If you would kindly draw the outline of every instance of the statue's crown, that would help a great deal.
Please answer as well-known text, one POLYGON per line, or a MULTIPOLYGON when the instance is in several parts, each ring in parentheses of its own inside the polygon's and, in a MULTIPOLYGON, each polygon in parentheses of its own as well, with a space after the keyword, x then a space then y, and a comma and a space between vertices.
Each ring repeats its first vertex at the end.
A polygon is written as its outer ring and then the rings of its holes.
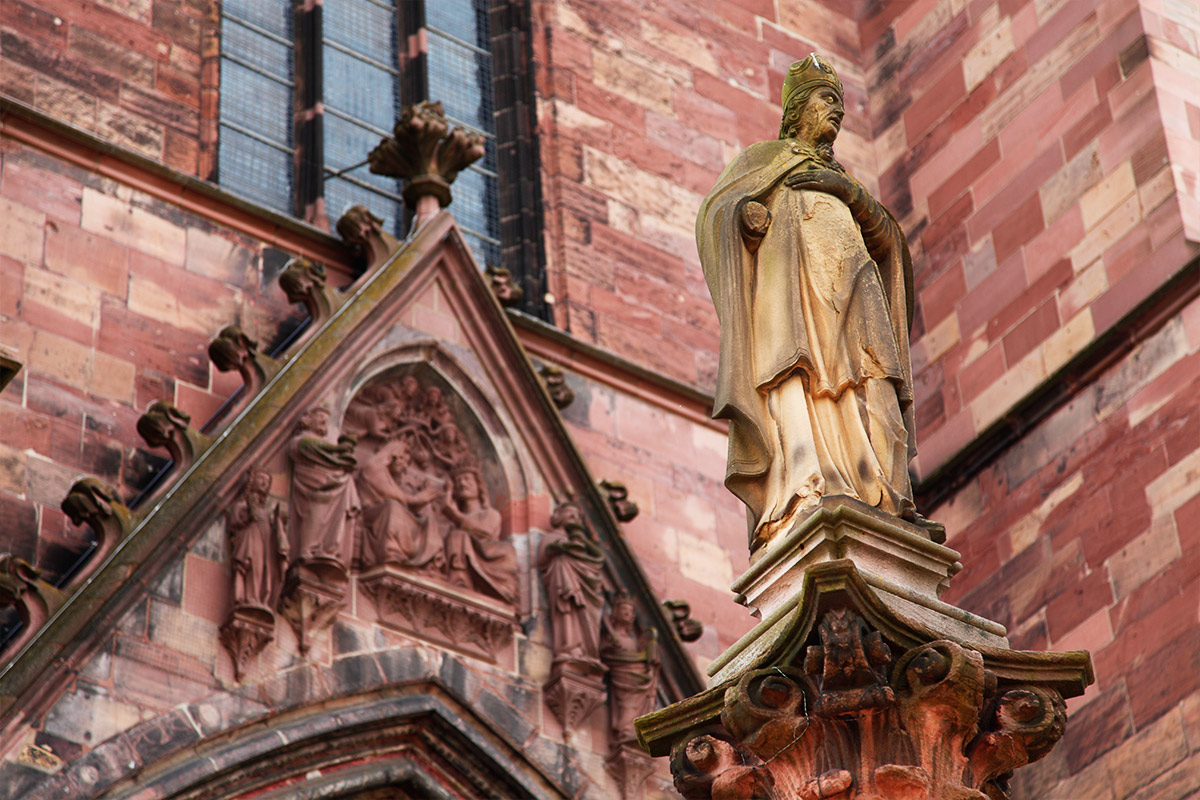
POLYGON ((795 62, 789 67, 782 90, 782 108, 786 111, 789 103, 798 92, 820 84, 828 85, 838 93, 839 97, 843 96, 842 84, 831 64, 816 53, 812 53, 805 59, 795 62))

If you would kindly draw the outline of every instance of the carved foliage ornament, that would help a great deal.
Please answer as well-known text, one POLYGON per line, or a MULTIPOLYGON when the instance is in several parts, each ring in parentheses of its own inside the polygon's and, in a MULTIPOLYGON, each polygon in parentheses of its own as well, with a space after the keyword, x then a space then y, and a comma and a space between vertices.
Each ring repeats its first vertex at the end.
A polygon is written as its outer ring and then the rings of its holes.
POLYGON ((403 179, 408 182, 403 192, 405 203, 416 209, 420 197, 433 196, 442 207, 449 205, 451 198, 449 187, 459 172, 484 155, 484 140, 481 135, 461 128, 450 128, 441 102, 421 102, 404 108, 400 119, 395 124, 392 136, 385 138, 369 155, 370 172, 403 179))
POLYGON ((671 755, 676 787, 688 800, 750 798, 952 800, 1005 800, 1010 771, 1044 756, 1065 731, 1065 703, 1056 691, 1034 686, 999 687, 978 653, 949 641, 937 641, 910 649, 895 660, 883 638, 849 609, 829 610, 819 626, 820 645, 808 648, 804 670, 780 666, 748 672, 726 691, 720 726, 701 731, 676 744, 671 755))

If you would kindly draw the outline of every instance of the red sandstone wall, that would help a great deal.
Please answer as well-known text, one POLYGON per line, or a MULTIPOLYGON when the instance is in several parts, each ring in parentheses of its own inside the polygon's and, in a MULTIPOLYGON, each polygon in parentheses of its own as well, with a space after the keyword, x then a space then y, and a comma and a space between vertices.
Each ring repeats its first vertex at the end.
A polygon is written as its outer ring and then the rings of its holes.
POLYGON ((95 475, 118 486, 127 500, 162 466, 163 459, 138 449, 137 419, 154 400, 169 400, 202 425, 242 380, 212 368, 206 350, 209 340, 225 325, 238 324, 267 347, 283 323, 296 314, 272 280, 263 280, 260 242, 221 224, 7 138, 0 138, 0 343, 13 350, 25 367, 0 395, 0 514, 6 549, 47 570, 52 580, 87 544, 85 531, 74 528, 58 509, 72 482, 82 474, 95 475))
POLYGON ((199 164, 201 116, 201 19, 210 4, 204 0, 138 0, 111 2, 84 0, 1 0, 0 5, 0 92, 34 107, 55 118, 91 132, 118 145, 159 160, 186 173, 196 174, 199 164))

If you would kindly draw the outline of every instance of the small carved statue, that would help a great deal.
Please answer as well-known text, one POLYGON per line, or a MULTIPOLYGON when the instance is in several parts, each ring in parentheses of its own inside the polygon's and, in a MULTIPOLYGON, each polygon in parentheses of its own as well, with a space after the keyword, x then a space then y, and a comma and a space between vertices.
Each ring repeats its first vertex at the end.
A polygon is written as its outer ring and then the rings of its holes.
POLYGON ((128 508, 121 503, 115 489, 94 477, 85 477, 75 482, 61 504, 61 509, 75 525, 88 524, 96 538, 96 546, 90 557, 90 568, 100 564, 107 555, 124 537, 131 529, 133 520, 128 508))
POLYGON ((234 607, 253 606, 269 609, 274 608, 289 555, 286 512, 279 503, 270 499, 271 473, 251 467, 240 496, 226 512, 226 525, 229 537, 233 575, 233 603, 234 607))
POLYGON ((659 666, 656 635, 653 629, 638 631, 636 607, 631 597, 623 594, 613 598, 611 609, 602 622, 600 658, 608 668, 610 736, 610 749, 616 750, 622 745, 637 741, 633 723, 634 719, 652 711, 655 706, 659 666))
POLYGON ((732 162, 701 206, 696 228, 701 262, 721 326, 721 348, 714 417, 730 419, 730 444, 726 486, 749 507, 753 520, 752 549, 762 544, 828 495, 846 495, 917 523, 907 465, 915 453, 909 337, 913 311, 912 266, 904 234, 890 214, 835 160, 832 147, 844 116, 842 84, 829 62, 815 54, 790 66, 782 90, 783 118, 778 139, 752 145, 732 162))
POLYGON ((330 414, 326 408, 314 408, 302 417, 289 446, 289 455, 292 466, 291 500, 290 504, 292 537, 298 548, 297 558, 301 560, 323 560, 336 562, 344 568, 346 564, 346 546, 360 510, 358 495, 352 478, 357 466, 354 452, 356 443, 352 437, 341 436, 336 444, 327 440, 330 414))
POLYGON ((8 553, 0 554, 0 608, 16 607, 25 629, 21 637, 22 641, 44 624, 65 599, 64 594, 41 577, 43 573, 23 559, 8 553))
POLYGON ((511 541, 501 538, 501 514, 491 507, 486 487, 476 467, 465 467, 455 472, 441 509, 451 523, 446 542, 447 578, 451 584, 471 588, 497 597, 509 603, 515 602, 517 591, 517 561, 515 549, 511 541))
POLYGON ((364 535, 369 557, 373 563, 427 569, 440 567, 444 561, 444 544, 438 525, 440 517, 436 512, 445 490, 444 484, 416 468, 412 461, 410 441, 398 438, 383 446, 364 464, 358 478, 359 491, 363 506, 364 535))
POLYGON ((605 560, 603 552, 594 540, 585 523, 582 510, 576 502, 570 501, 558 505, 551 517, 552 531, 543 538, 539 550, 539 565, 549 601, 553 647, 556 661, 565 658, 598 659, 600 653, 599 640, 602 610, 604 603, 603 575, 605 560))
POLYGON ((490 287, 502 306, 509 307, 516 306, 523 298, 524 292, 522 288, 513 281, 510 271, 503 267, 488 266, 485 270, 490 282, 490 287))

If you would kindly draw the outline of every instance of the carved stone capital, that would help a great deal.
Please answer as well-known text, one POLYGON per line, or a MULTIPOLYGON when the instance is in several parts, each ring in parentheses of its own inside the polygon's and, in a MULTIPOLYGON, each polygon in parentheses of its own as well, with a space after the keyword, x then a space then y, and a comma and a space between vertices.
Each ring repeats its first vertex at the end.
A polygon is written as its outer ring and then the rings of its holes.
POLYGON ((231 656, 237 681, 241 681, 251 660, 259 654, 274 638, 274 614, 270 609, 259 606, 240 606, 234 608, 220 631, 220 640, 231 656))
MULTIPOLYGON (((945 639, 915 644, 892 628, 887 637, 858 612, 849 593, 826 596, 800 634, 809 644, 800 656, 748 670, 696 697, 637 720, 640 741, 656 754, 671 753, 676 787, 686 798, 782 798, 860 800, 897 797, 906 800, 1004 800, 1010 771, 1043 757, 1064 734, 1066 716, 1060 672, 1039 673, 1036 662, 1050 654, 1086 673, 1079 653, 1046 654, 1010 652, 992 668, 987 663, 999 654, 976 651, 945 639), (1014 661, 1024 660, 1029 669, 1023 679, 1013 672, 1014 661)), ((1076 685, 1080 691, 1088 676, 1080 673, 1076 685)))
POLYGON ((220 372, 237 371, 242 375, 245 386, 243 397, 253 397, 260 391, 268 378, 278 370, 278 363, 257 351, 258 343, 251 339, 237 326, 226 326, 210 344, 208 349, 209 357, 220 372))
POLYGON ((279 277, 279 284, 290 303, 303 303, 311 319, 311 327, 314 331, 331 318, 333 312, 341 303, 341 299, 333 289, 327 285, 327 275, 323 266, 306 258, 296 258, 290 261, 279 277))
POLYGON ((194 464, 196 459, 211 443, 211 439, 190 427, 190 416, 166 401, 155 401, 139 419, 136 426, 139 433, 148 446, 156 448, 165 448, 172 458, 174 471, 184 471, 194 464))
POLYGON ((461 128, 451 128, 445 116, 441 102, 423 102, 404 107, 400 120, 395 123, 392 136, 384 138, 369 155, 370 171, 374 173, 407 180, 403 195, 405 203, 417 212, 416 228, 436 212, 437 206, 445 207, 451 203, 450 185, 461 171, 485 154, 484 140, 481 135, 461 128), (436 201, 436 205, 430 208, 426 198, 436 201))
POLYGON ((77 481, 61 504, 61 509, 75 525, 88 524, 98 541, 90 559, 93 564, 100 564, 106 556, 132 529, 133 517, 129 509, 119 501, 116 490, 96 478, 86 477, 77 481))

